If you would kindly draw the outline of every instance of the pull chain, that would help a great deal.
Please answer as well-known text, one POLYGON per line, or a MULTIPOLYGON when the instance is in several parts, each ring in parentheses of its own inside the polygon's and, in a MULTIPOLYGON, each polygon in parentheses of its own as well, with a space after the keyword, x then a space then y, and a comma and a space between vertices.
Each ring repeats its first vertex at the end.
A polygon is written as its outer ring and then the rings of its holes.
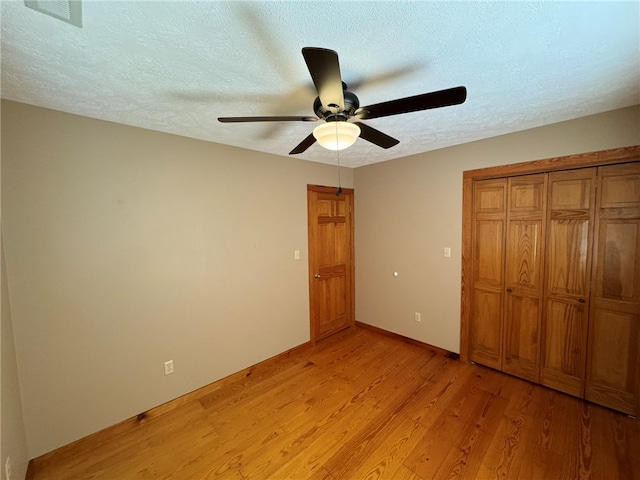
POLYGON ((342 192, 341 184, 340 163, 340 156, 338 146, 338 127, 337 122, 333 122, 335 123, 336 139, 336 148, 337 164, 338 184, 338 188, 336 192, 336 196, 340 196, 342 192))

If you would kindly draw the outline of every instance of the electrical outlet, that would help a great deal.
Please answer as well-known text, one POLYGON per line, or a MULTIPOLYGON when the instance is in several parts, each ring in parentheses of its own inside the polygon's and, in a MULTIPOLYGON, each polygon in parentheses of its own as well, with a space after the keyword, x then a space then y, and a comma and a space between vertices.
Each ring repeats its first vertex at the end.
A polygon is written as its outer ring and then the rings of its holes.
POLYGON ((168 361, 164 362, 164 371, 165 375, 168 375, 173 373, 174 371, 173 359, 168 361))
POLYGON ((421 323, 421 313, 417 312, 414 312, 414 320, 419 323, 420 321, 421 323))
POLYGON ((5 474, 6 480, 11 480, 11 461, 10 457, 7 457, 5 464, 5 474))

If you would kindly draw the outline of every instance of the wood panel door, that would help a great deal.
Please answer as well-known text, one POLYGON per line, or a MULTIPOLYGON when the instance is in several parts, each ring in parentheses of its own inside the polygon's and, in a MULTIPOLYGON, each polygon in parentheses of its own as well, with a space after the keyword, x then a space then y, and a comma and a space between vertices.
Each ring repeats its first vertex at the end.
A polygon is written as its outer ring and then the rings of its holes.
POLYGON ((589 292, 594 211, 595 205, 596 168, 589 168, 565 172, 554 172, 549 175, 549 195, 548 200, 545 281, 541 383, 574 396, 583 396, 586 364, 587 332, 589 305, 589 292))
POLYGON ((336 188, 308 185, 309 279, 311 340, 313 343, 334 333, 355 324, 354 303, 354 266, 353 205, 354 193, 352 189, 342 189, 340 196, 336 195, 336 188))
POLYGON ((507 181, 503 179, 475 182, 473 198, 474 204, 473 246, 473 281, 472 310, 469 340, 470 360, 497 369, 502 369, 502 317, 504 282, 504 253, 507 181))
POLYGON ((508 179, 507 225, 506 234, 505 285, 506 289, 504 313, 503 371, 534 382, 539 382, 540 372, 540 338, 543 294, 544 248, 546 213, 546 186, 547 174, 521 176, 508 179))
POLYGON ((596 233, 594 243, 593 283, 589 325, 589 343, 585 399, 634 415, 640 413, 639 397, 640 379, 640 162, 631 164, 599 168, 599 184, 597 208, 596 233))

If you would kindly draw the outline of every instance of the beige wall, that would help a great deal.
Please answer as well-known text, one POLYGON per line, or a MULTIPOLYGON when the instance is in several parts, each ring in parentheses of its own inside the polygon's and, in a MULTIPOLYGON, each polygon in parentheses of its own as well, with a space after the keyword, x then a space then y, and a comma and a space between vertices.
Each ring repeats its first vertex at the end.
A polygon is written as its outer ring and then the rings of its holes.
POLYGON ((640 106, 619 110, 440 150, 356 169, 354 176, 356 199, 356 317, 360 321, 459 353, 461 271, 462 171, 490 166, 521 162, 640 144, 640 106), (451 247, 452 258, 443 258, 443 247, 451 247), (417 324, 414 319, 414 312, 420 312, 422 321, 417 324))
MULTIPOLYGON (((309 340, 306 184, 336 184, 336 168, 331 166, 254 152, 85 118, 11 102, 2 102, 2 210, 8 278, 29 455, 35 457, 303 343, 309 340), (176 373, 165 377, 162 362, 173 359, 176 373), (296 248, 302 251, 301 261, 293 260, 296 248)), ((343 186, 352 187, 353 170, 343 170, 343 186)))
POLYGON ((4 468, 6 461, 10 456, 12 475, 12 479, 21 480, 25 478, 29 459, 27 451, 26 437, 24 428, 22 407, 15 352, 11 313, 8 293, 4 251, 3 246, 0 242, 1 268, 1 329, 0 333, 1 341, 0 351, 1 371, 0 401, 1 407, 0 417, 2 420, 1 425, 0 448, 0 467, 2 471, 0 478, 4 478, 4 468))

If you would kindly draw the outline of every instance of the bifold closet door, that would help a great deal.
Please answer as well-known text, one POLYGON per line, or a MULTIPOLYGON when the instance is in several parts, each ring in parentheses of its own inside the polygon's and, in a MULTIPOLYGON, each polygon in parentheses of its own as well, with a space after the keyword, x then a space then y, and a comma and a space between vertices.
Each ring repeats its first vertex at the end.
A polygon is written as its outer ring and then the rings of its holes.
POLYGON ((505 279, 504 335, 503 344, 503 371, 534 382, 539 382, 540 358, 540 335, 542 314, 545 223, 546 189, 547 174, 540 174, 509 178, 508 186, 505 279))
POLYGON ((640 377, 640 163, 600 167, 597 211, 593 282, 590 317, 587 379, 585 397, 589 400, 634 415, 640 413, 639 397, 640 377))
POLYGON ((502 319, 504 276, 504 253, 507 179, 497 180, 486 180, 475 182, 473 196, 474 209, 473 238, 473 283, 472 312, 469 330, 469 360, 497 369, 502 370, 502 319))
POLYGON ((586 168, 572 171, 550 173, 548 188, 546 250, 542 347, 541 384, 581 398, 584 394, 589 304, 589 292, 595 200, 596 168, 586 168))

